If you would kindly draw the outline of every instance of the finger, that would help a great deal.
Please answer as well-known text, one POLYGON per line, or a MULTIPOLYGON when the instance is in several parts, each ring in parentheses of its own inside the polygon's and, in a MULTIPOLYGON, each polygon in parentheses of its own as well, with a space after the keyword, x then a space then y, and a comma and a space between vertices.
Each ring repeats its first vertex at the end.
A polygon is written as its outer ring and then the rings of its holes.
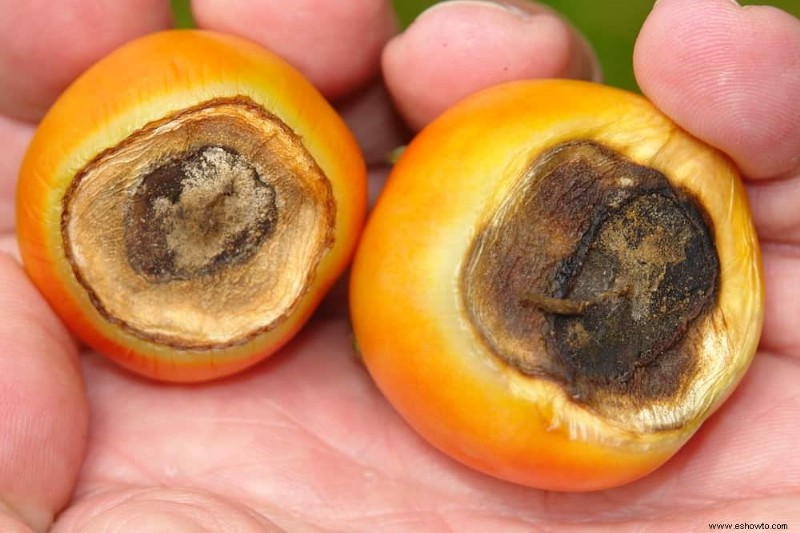
POLYGON ((254 41, 277 53, 300 70, 330 99, 340 98, 359 87, 378 74, 381 48, 395 30, 395 19, 389 2, 385 0, 295 0, 289 3, 282 0, 194 0, 192 7, 196 23, 201 27, 239 35, 254 41))
POLYGON ((0 407, 0 515, 4 509, 22 519, 36 530, 43 531, 57 513, 67 502, 75 481, 83 455, 87 428, 87 408, 77 361, 76 347, 62 326, 28 281, 16 262, 0 253, 0 407))
POLYGON ((61 91, 80 73, 112 49, 137 36, 170 26, 172 21, 167 0, 137 0, 101 2, 86 0, 76 0, 68 2, 52 2, 48 0, 28 0, 24 2, 0 2, 0 114, 31 121, 39 119, 61 91))
POLYGON ((635 46, 634 63, 637 80, 644 93, 657 105, 687 130, 729 154, 749 178, 771 178, 796 174, 800 164, 800 21, 785 12, 766 6, 740 7, 730 0, 659 0, 645 23, 635 46))
POLYGON ((800 176, 794 176, 780 179, 751 181, 747 183, 748 194, 754 219, 757 226, 759 235, 762 241, 772 241, 796 245, 800 243, 800 211, 798 207, 800 203, 800 176))
POLYGON ((800 361, 800 334, 800 330, 797 326, 797 318, 800 314, 800 285, 796 281, 800 276, 800 252, 793 246, 769 244, 762 247, 766 296, 765 301, 765 315, 769 318, 765 321, 761 341, 761 348, 780 354, 793 354, 800 361))
POLYGON ((0 235, 10 232, 14 226, 14 213, 15 209, 14 196, 16 180, 24 151, 33 134, 33 125, 4 117, 0 114, 0 235))
MULTIPOLYGON (((391 158, 392 151, 408 142, 411 136, 410 132, 394 106, 384 84, 379 79, 363 90, 337 103, 337 109, 349 126, 360 145, 366 161, 371 168, 388 166, 391 158)), ((371 186, 370 193, 376 192, 371 186)))
POLYGON ((383 69, 386 82, 400 110, 413 128, 420 128, 462 97, 485 87, 505 81, 530 78, 570 77, 588 79, 599 79, 599 64, 585 40, 561 18, 551 11, 530 2, 516 1, 491 2, 484 0, 459 0, 438 4, 424 12, 405 32, 390 41, 383 54, 383 69))

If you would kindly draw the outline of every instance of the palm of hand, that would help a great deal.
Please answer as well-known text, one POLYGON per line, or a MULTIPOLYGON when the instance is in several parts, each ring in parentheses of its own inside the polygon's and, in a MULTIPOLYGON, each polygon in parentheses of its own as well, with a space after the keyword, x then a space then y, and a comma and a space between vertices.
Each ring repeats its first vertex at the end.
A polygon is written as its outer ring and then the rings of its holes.
POLYGON ((781 516, 793 495, 800 463, 793 451, 798 405, 796 390, 797 364, 793 357, 763 352, 733 398, 670 463, 650 477, 623 488, 592 494, 554 494, 510 485, 467 470, 426 445, 387 405, 352 352, 348 324, 343 317, 317 319, 285 351, 248 373, 221 382, 191 387, 161 385, 132 377, 97 355, 86 354, 83 367, 92 411, 87 454, 72 503, 58 523, 66 531, 121 523, 136 531, 148 524, 163 523, 184 531, 197 522, 212 530, 221 523, 252 531, 269 530, 275 522, 290 531, 332 528, 346 524, 348 530, 414 531, 469 530, 524 531, 557 524, 560 529, 569 525, 650 525, 657 529, 667 521, 681 529, 712 521, 728 521, 756 516, 781 516))
MULTIPOLYGON (((345 529, 349 531, 519 531, 582 528, 705 529, 707 522, 783 521, 799 494, 800 459, 793 449, 800 413, 798 336, 793 320, 793 281, 800 278, 800 258, 793 249, 796 216, 791 205, 779 203, 793 191, 791 180, 753 183, 754 208, 764 242, 768 303, 764 342, 749 374, 731 399, 667 465, 649 477, 625 487, 593 494, 557 494, 514 486, 466 469, 424 443, 388 406, 353 353, 346 315, 318 317, 281 353, 239 377, 197 386, 164 386, 134 377, 95 355, 87 354, 81 359, 91 417, 87 450, 70 505, 56 523, 56 529, 89 531, 120 524, 134 532, 155 524, 177 531, 211 530, 268 531, 283 527, 290 531, 345 529)), ((0 131, 8 140, 25 139, 29 128, 10 122, 0 124, 0 131)), ((6 163, 13 167, 25 143, 5 142, 6 163)), ((28 343, 9 321, 3 334, 22 337, 17 346, 40 347, 44 353, 54 346, 28 343)), ((3 263, 9 281, 0 290, 22 282, 18 270, 3 263)), ((13 232, 9 227, 2 236, 3 248, 13 248, 13 232)), ((73 347, 57 332, 52 335, 67 352, 73 347)), ((17 312, 46 313, 44 306, 34 305, 17 312)), ((45 330, 54 328, 52 317, 37 319, 45 330)), ((745 167, 754 162, 732 154, 745 167)), ((17 303, 0 297, 0 306, 17 303)), ((0 474, 0 492, 6 486, 0 474)))
POLYGON ((557 524, 559 529, 572 525, 670 525, 674 529, 704 527, 706 522, 778 516, 795 489, 800 462, 793 450, 798 407, 797 392, 798 367, 790 357, 761 352, 746 380, 723 412, 709 421, 679 455, 649 478, 623 488, 592 494, 556 494, 513 486, 464 469, 421 441, 387 405, 350 349, 348 325, 343 318, 315 321, 285 352, 248 374, 215 384, 193 387, 164 387, 133 378, 93 355, 85 363, 93 419, 87 459, 77 488, 73 511, 64 514, 65 525, 92 517, 92 524, 124 523, 134 530, 158 519, 173 519, 186 528, 184 511, 201 516, 201 523, 225 522, 259 530, 266 516, 291 532, 312 526, 324 530, 345 526, 348 530, 412 531, 527 531, 557 524))

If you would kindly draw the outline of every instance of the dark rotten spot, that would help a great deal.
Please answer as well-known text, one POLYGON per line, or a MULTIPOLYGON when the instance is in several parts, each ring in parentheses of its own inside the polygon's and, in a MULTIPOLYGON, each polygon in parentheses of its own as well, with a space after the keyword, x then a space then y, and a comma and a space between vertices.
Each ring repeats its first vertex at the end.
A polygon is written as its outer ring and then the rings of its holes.
POLYGON ((562 382, 574 399, 591 404, 599 397, 622 394, 635 403, 667 397, 677 392, 694 367, 694 348, 687 334, 695 320, 715 304, 719 266, 710 226, 701 207, 688 195, 670 186, 665 176, 652 169, 635 164, 610 149, 588 140, 561 144, 538 158, 490 217, 470 250, 462 278, 465 307, 479 334, 497 356, 524 374, 542 376, 562 382))
POLYGON ((274 188, 263 181, 254 167, 232 149, 215 146, 207 146, 172 158, 144 176, 134 194, 126 215, 125 244, 129 263, 134 270, 155 283, 189 279, 211 274, 228 265, 244 262, 256 252, 262 242, 272 234, 278 218, 274 188))

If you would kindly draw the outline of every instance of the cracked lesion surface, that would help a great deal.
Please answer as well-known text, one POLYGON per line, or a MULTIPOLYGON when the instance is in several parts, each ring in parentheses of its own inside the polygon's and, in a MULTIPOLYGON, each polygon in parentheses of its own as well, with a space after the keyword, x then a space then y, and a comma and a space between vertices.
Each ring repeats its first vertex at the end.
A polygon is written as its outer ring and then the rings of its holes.
POLYGON ((538 157, 481 227, 467 257, 461 279, 464 307, 477 333, 497 357, 524 375, 543 377, 559 383, 572 399, 596 410, 610 412, 622 405, 640 406, 678 396, 695 371, 698 342, 692 326, 714 306, 718 287, 719 267, 710 221, 693 197, 672 187, 664 174, 632 162, 607 147, 591 141, 574 141, 557 146, 538 157))

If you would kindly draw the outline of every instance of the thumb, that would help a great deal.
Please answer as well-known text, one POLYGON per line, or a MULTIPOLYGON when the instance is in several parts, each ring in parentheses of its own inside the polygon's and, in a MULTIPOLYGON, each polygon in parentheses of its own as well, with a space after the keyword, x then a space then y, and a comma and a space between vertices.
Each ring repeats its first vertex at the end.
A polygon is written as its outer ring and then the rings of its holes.
POLYGON ((15 531, 24 524, 40 532, 48 527, 56 513, 67 503, 78 473, 83 455, 87 429, 87 407, 77 360, 77 348, 62 326, 30 283, 17 263, 5 254, 0 253, 0 531, 15 531))

